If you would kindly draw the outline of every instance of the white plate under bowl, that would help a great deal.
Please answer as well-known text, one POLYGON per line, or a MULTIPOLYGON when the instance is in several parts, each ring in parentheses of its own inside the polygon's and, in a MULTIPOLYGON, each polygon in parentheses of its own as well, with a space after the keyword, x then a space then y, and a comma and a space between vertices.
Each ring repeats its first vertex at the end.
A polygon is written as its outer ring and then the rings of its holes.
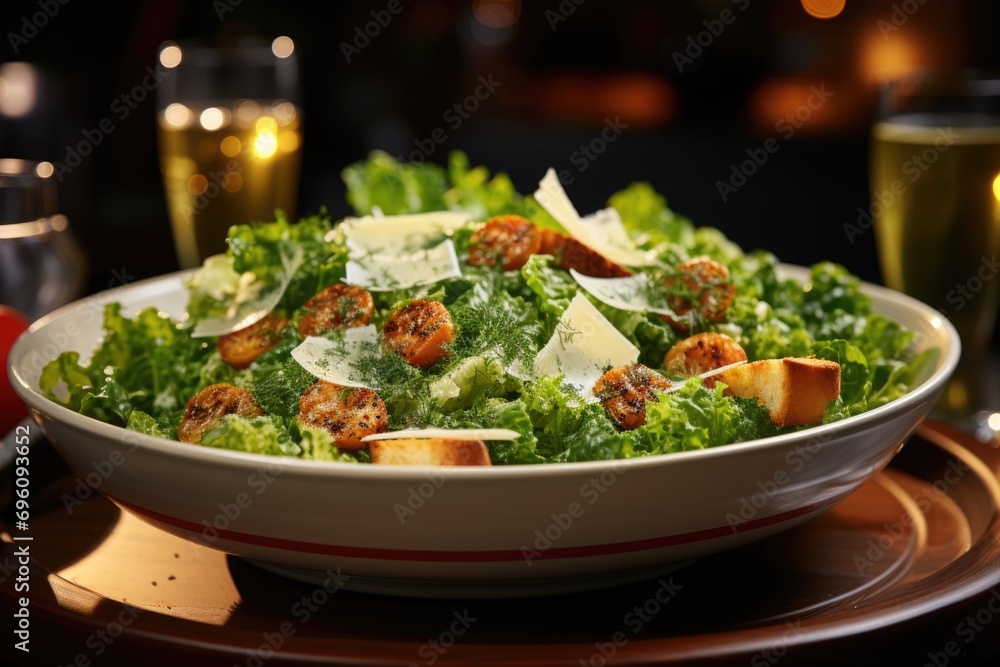
MULTIPOLYGON (((182 272, 125 286, 68 305, 35 322, 15 343, 9 358, 11 382, 62 457, 81 478, 103 469, 99 490, 125 510, 175 535, 262 563, 277 573, 321 581, 329 571, 349 575, 344 588, 403 595, 496 596, 499 588, 517 596, 577 591, 618 584, 784 531, 828 509, 885 466, 930 411, 957 363, 961 347, 954 327, 936 311, 896 292, 865 284, 876 310, 921 333, 922 345, 942 350, 932 374, 908 395, 866 413, 835 423, 776 437, 708 449, 626 460, 473 468, 394 467, 316 462, 200 447, 131 432, 76 413, 43 397, 36 387, 42 366, 63 351, 76 350, 86 359, 101 341, 103 304, 120 300, 127 315, 152 304, 177 318, 187 306, 182 272)), ((783 275, 800 279, 808 275, 801 267, 782 267, 783 275)))

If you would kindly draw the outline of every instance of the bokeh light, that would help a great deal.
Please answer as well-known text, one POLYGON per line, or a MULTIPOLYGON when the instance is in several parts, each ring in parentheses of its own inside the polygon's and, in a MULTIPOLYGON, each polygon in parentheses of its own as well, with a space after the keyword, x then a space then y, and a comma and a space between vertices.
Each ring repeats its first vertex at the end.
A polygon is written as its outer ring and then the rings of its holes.
POLYGON ((204 110, 201 114, 199 120, 201 125, 205 130, 212 131, 220 129, 225 123, 225 115, 223 109, 216 107, 211 107, 204 110))
POLYGON ((846 4, 846 0, 801 0, 802 7, 810 16, 820 19, 830 19, 839 15, 844 9, 846 4))
POLYGON ((477 21, 487 27, 497 29, 509 27, 517 21, 521 13, 521 5, 520 0, 473 0, 473 15, 477 21))
POLYGON ((286 36, 279 36, 272 41, 272 51, 277 58, 286 58, 292 55, 294 51, 294 43, 292 39, 286 36))
POLYGON ((861 47, 860 56, 860 67, 864 77, 868 82, 877 84, 918 73, 924 67, 928 49, 922 49, 913 36, 913 32, 893 34, 891 39, 887 39, 876 29, 866 35, 861 47))
POLYGON ((35 67, 27 63, 19 62, 11 62, 0 66, 0 115, 12 118, 25 116, 34 108, 37 100, 38 75, 35 67))
POLYGON ((183 54, 179 46, 174 44, 170 44, 161 49, 159 57, 160 62, 163 67, 170 69, 177 67, 182 62, 183 54))
POLYGON ((267 117, 263 117, 258 119, 255 125, 256 134, 253 145, 254 153, 259 159, 266 159, 272 157, 278 149, 277 130, 277 123, 273 118, 267 117))
POLYGON ((180 103, 172 103, 163 111, 163 119, 165 124, 171 128, 182 129, 188 126, 192 122, 193 114, 189 108, 180 103))
POLYGON ((238 137, 229 135, 220 142, 220 149, 223 154, 228 157, 233 157, 237 155, 241 152, 242 146, 240 139, 238 137))

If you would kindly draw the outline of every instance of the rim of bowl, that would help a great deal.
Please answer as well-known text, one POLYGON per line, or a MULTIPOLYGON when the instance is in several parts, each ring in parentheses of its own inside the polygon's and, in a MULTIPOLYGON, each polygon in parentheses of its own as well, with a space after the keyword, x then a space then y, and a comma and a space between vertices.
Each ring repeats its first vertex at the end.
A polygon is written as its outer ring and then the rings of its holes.
MULTIPOLYGON (((485 467, 396 466, 357 465, 328 461, 317 461, 197 446, 128 430, 78 413, 45 397, 23 377, 18 366, 24 355, 22 349, 36 332, 51 321, 56 320, 95 301, 109 301, 109 295, 121 294, 162 281, 181 280, 198 269, 188 269, 142 280, 94 294, 56 309, 32 323, 16 340, 10 351, 7 371, 15 392, 32 408, 100 437, 120 442, 127 442, 158 452, 207 463, 226 463, 249 469, 256 469, 263 463, 279 461, 285 470, 322 477, 346 475, 380 479, 425 480, 429 472, 443 472, 450 477, 503 478, 542 475, 546 476, 603 470, 613 466, 626 469, 680 464, 685 461, 729 456, 763 448, 782 448, 792 443, 819 440, 823 445, 838 437, 865 430, 869 425, 895 413, 912 410, 941 388, 956 369, 961 351, 959 335, 949 320, 925 303, 897 291, 864 281, 860 284, 864 293, 900 303, 943 329, 949 344, 935 371, 917 387, 902 397, 863 413, 835 422, 815 426, 795 432, 701 449, 623 459, 532 464, 509 464, 485 467)), ((778 273, 797 280, 808 273, 808 267, 782 263, 778 265, 778 273)))

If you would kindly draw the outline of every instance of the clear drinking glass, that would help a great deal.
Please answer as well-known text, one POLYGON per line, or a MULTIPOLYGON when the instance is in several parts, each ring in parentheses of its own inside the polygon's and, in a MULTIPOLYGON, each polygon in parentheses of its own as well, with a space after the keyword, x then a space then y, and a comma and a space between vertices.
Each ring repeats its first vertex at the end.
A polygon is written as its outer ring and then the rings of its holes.
POLYGON ((961 421, 979 411, 1000 407, 984 405, 984 374, 1000 298, 997 254, 1000 249, 1000 79, 957 79, 915 79, 892 82, 882 93, 881 115, 872 132, 870 163, 873 215, 880 263, 885 283, 936 308, 950 319, 960 333, 963 349, 959 366, 936 408, 939 416, 961 421))
POLYGON ((244 40, 237 43, 212 44, 189 42, 168 42, 160 45, 159 61, 170 72, 158 89, 157 131, 162 175, 179 263, 185 268, 199 265, 207 256, 225 251, 227 231, 232 224, 274 220, 275 211, 281 209, 290 219, 294 219, 298 193, 302 138, 297 64, 292 39, 280 36, 270 43, 244 40))
POLYGON ((58 194, 53 164, 49 163, 15 159, 0 159, 0 303, 14 307, 33 320, 83 295, 88 264, 85 254, 71 230, 67 217, 59 212, 58 194))

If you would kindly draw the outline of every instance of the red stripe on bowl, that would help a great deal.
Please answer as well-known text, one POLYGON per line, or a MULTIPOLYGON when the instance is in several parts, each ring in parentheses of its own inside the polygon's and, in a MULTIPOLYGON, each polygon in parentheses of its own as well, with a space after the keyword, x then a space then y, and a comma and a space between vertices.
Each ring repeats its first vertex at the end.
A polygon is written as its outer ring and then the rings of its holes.
MULTIPOLYGON (((120 507, 151 522, 179 528, 197 535, 208 536, 207 530, 213 531, 212 538, 288 551, 363 559, 426 562, 485 562, 522 560, 526 557, 522 550, 418 550, 352 546, 317 543, 276 538, 211 527, 157 512, 108 496, 120 507)), ((559 547, 532 551, 532 559, 559 559, 589 557, 657 549, 696 542, 754 530, 793 519, 827 508, 849 495, 849 491, 816 503, 786 512, 751 520, 734 526, 726 525, 698 531, 638 540, 590 545, 559 547)))

